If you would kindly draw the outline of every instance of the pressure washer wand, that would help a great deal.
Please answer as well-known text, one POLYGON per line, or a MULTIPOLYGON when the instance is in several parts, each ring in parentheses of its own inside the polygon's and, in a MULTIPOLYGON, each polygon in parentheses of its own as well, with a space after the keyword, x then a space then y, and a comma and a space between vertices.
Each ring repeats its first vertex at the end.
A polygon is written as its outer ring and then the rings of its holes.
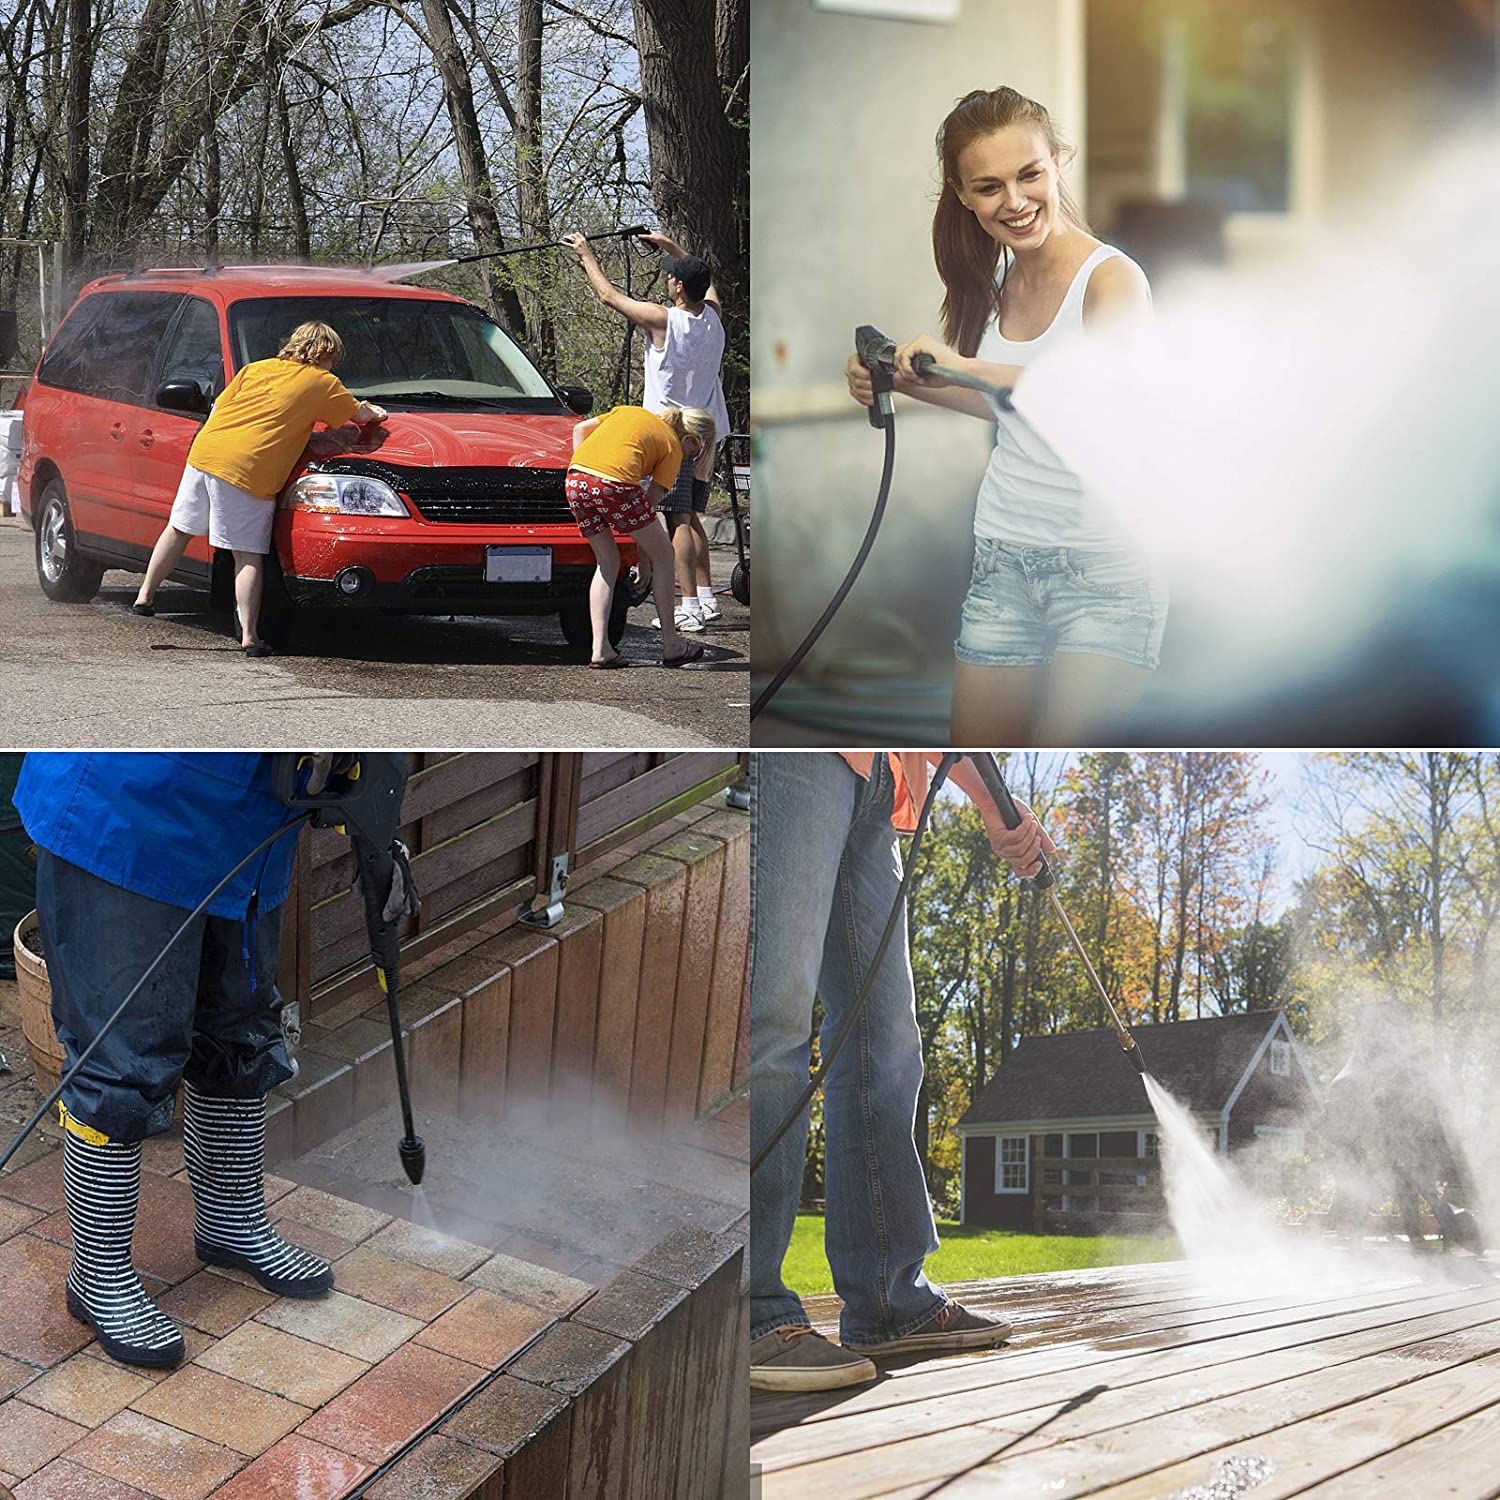
POLYGON ((335 770, 329 784, 313 792, 306 789, 304 773, 309 757, 282 755, 277 767, 279 796, 286 805, 311 811, 316 826, 334 827, 350 837, 364 909, 372 959, 387 1005, 405 1136, 397 1146, 403 1169, 413 1185, 420 1184, 425 1171, 425 1145, 415 1132, 398 1005, 400 928, 404 918, 415 913, 417 902, 406 848, 396 836, 408 771, 405 754, 363 754, 352 758, 349 767, 335 770))
POLYGON ((415 901, 405 848, 393 835, 388 844, 378 846, 352 827, 349 833, 358 872, 358 879, 364 904, 368 936, 377 977, 386 999, 405 1136, 398 1145, 398 1154, 410 1182, 420 1185, 425 1171, 425 1144, 415 1133, 398 1006, 400 927, 402 919, 412 911, 415 901))
MULTIPOLYGON (((1054 871, 1043 852, 1037 872, 1026 878, 1035 889, 1045 890, 1071 944, 1082 964, 1115 1029, 1122 1049, 1134 1068, 1144 1077, 1146 1071, 1135 1039, 1125 1024, 1098 975, 1059 898, 1054 871)), ((1005 783, 994 754, 987 752, 969 752, 969 758, 989 791, 1007 827, 1013 829, 1020 826, 1022 817, 1005 783)))
MULTIPOLYGON (((455 257, 443 264, 447 265, 464 264, 494 258, 503 258, 538 251, 542 249, 564 247, 568 242, 561 240, 536 242, 489 252, 481 252, 455 257)), ((608 232, 582 236, 586 241, 595 242, 617 239, 627 240, 649 234, 649 230, 644 225, 634 225, 608 232)))
MULTIPOLYGON (((484 252, 458 257, 454 263, 461 264, 491 258, 499 258, 528 253, 548 248, 566 247, 567 243, 564 239, 543 242, 536 242, 492 252, 484 252)), ((593 242, 617 239, 629 239, 645 235, 650 232, 644 225, 634 225, 625 228, 613 230, 609 232, 582 236, 587 241, 593 242)))

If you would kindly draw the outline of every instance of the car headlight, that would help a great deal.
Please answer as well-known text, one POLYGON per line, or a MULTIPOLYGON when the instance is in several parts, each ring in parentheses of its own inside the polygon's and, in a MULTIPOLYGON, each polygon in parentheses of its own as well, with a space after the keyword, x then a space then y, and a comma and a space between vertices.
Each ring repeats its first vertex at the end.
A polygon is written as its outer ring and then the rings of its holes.
POLYGON ((390 485, 369 476, 338 474, 307 474, 296 480, 290 488, 287 498, 287 508, 316 512, 368 516, 406 517, 409 512, 403 500, 390 485))

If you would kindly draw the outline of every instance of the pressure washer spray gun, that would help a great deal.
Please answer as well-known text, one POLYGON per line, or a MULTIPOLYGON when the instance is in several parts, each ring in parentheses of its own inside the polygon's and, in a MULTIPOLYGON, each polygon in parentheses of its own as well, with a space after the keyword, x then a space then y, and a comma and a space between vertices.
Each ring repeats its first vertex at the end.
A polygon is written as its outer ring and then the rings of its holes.
MULTIPOLYGON (((876 405, 868 410, 871 426, 882 428, 893 416, 892 393, 895 369, 896 343, 871 325, 861 325, 855 332, 855 355, 869 372, 877 399, 876 405)), ((937 364, 933 356, 925 353, 914 356, 913 365, 918 374, 933 374, 949 383, 982 392, 999 410, 1013 411, 1012 387, 996 385, 977 376, 937 364)))
POLYGON ((425 1144, 415 1133, 398 1008, 400 926, 405 918, 418 910, 407 849, 397 836, 408 773, 408 756, 398 753, 366 753, 325 756, 292 753, 276 757, 276 796, 289 808, 311 813, 314 826, 334 828, 350 837, 364 907, 371 955, 387 1004, 405 1135, 398 1148, 403 1169, 414 1186, 421 1183, 425 1170, 425 1144))
MULTIPOLYGON (((1059 899, 1055 875, 1045 855, 1041 854, 1038 872, 1026 879, 1034 889, 1045 890, 1071 944, 1084 967, 1113 1025, 1122 1048, 1133 1067, 1144 1077, 1146 1070, 1135 1040, 1109 996, 1059 899)), ((995 803, 1008 829, 1020 827, 1022 817, 1005 783, 994 755, 987 751, 968 755, 995 803)))

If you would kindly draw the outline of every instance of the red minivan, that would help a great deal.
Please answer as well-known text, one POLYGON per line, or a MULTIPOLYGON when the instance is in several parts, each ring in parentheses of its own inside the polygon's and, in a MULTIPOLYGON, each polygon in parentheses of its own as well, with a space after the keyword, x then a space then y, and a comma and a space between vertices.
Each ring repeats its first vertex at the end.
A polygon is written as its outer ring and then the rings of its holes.
MULTIPOLYGON (((582 387, 551 385, 512 338, 482 310, 450 294, 382 279, 379 272, 269 266, 158 270, 104 277, 86 286, 44 352, 25 396, 19 485, 23 512, 35 532, 38 578, 48 598, 77 601, 93 597, 106 567, 142 571, 169 514, 192 440, 230 375, 246 363, 275 355, 290 330, 313 318, 333 325, 346 347, 337 375, 354 393, 389 410, 388 422, 347 449, 316 435, 279 497, 262 623, 267 639, 285 638, 300 612, 328 608, 509 615, 556 613, 569 645, 584 650, 590 641, 587 593, 595 560, 565 501, 573 424, 593 400, 582 387)), ((215 605, 233 607, 229 561, 199 537, 187 550, 178 578, 210 590, 215 605)), ((612 642, 624 632, 634 544, 620 536, 623 564, 610 624, 612 642)))

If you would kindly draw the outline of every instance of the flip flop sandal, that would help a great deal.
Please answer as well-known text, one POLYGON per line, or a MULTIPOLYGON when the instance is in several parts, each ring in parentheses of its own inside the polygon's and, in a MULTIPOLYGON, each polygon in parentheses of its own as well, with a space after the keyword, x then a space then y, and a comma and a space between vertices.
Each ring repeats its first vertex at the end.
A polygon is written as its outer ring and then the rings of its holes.
POLYGON ((589 669, 600 670, 608 670, 625 668, 629 666, 628 661, 620 654, 601 661, 589 661, 589 669))
POLYGON ((665 668, 674 669, 689 663, 699 661, 704 655, 704 646, 697 642, 688 642, 682 654, 669 659, 664 658, 661 665, 665 668))

